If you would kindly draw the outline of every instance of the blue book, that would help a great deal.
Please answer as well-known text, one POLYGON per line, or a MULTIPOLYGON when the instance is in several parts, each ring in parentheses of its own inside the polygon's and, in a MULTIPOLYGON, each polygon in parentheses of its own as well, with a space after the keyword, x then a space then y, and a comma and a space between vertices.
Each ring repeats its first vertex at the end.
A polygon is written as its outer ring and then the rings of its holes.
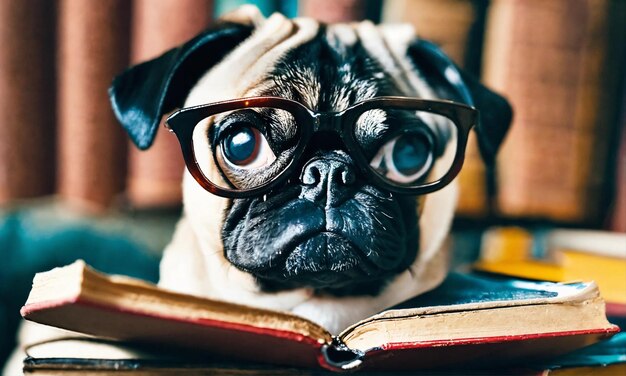
MULTIPOLYGON (((224 14, 234 10, 243 5, 248 4, 256 6, 266 18, 272 14, 272 13, 286 10, 293 11, 293 6, 289 7, 290 4, 283 6, 282 1, 278 0, 216 0, 214 12, 216 18, 221 16, 224 14)), ((285 15, 292 18, 295 14, 285 15)))

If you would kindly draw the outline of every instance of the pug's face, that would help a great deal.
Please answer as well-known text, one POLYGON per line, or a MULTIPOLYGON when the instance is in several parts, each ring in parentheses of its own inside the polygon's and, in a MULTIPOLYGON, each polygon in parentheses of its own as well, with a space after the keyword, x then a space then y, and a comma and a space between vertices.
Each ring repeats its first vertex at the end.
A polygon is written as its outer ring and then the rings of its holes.
MULTIPOLYGON (((225 211, 222 232, 225 258, 234 266, 253 275, 263 290, 276 290, 306 287, 336 294, 375 294, 384 286, 387 279, 404 270, 414 261, 418 251, 419 233, 416 197, 393 194, 372 184, 361 172, 336 133, 327 132, 315 135, 308 143, 299 164, 286 182, 260 197, 233 200, 225 211)), ((359 43, 348 46, 340 44, 331 45, 326 33, 320 33, 315 39, 287 53, 267 74, 258 86, 250 89, 244 96, 275 96, 298 101, 310 109, 322 112, 340 112, 361 101, 379 96, 402 95, 387 72, 369 56, 359 43)), ((207 135, 216 145, 211 151, 220 172, 226 179, 245 185, 246 179, 253 179, 248 170, 258 171, 266 165, 276 164, 275 158, 293 145, 297 131, 291 117, 281 113, 242 110, 221 118, 209 126, 207 135), (217 132, 228 132, 227 136, 217 139, 217 132)), ((378 163, 404 167, 400 174, 417 169, 436 152, 433 145, 411 135, 394 139, 397 150, 378 163)), ((371 145, 368 155, 373 159, 379 156, 394 129, 384 114, 366 113, 360 121, 362 126, 354 133, 361 143, 371 145), (376 126, 386 131, 375 132, 376 126)), ((447 144, 443 134, 436 142, 447 144)))
MULTIPOLYGON (((269 183, 280 171, 290 166, 289 175, 270 191, 253 197, 230 200, 224 211, 221 233, 224 256, 233 266, 253 276, 260 288, 267 292, 306 287, 318 292, 338 295, 377 294, 386 284, 387 280, 408 268, 416 260, 420 234, 418 215, 418 200, 415 196, 395 194, 372 182, 356 163, 351 148, 347 147, 342 133, 329 127, 343 112, 366 100, 383 96, 399 96, 404 94, 389 73, 363 47, 359 41, 346 45, 336 38, 331 42, 332 32, 321 31, 311 40, 284 54, 255 85, 244 92, 242 97, 271 96, 296 101, 315 113, 322 129, 307 139, 302 153, 294 153, 306 128, 291 112, 277 108, 253 106, 212 114, 199 122, 194 131, 196 161, 207 176, 220 181, 219 185, 231 189, 249 189, 269 183)), ((367 163, 386 179, 398 183, 429 181, 429 176, 449 165, 457 145, 452 122, 421 111, 374 107, 359 114, 350 130, 367 163)), ((188 212, 197 206, 190 204, 188 212)))
MULTIPOLYGON (((377 109, 361 113, 350 130, 360 152, 360 163, 339 132, 319 130, 310 137, 295 159, 291 151, 300 146, 301 125, 287 112, 264 108, 243 108, 211 116, 194 125, 193 146, 197 165, 209 179, 229 189, 245 189, 265 184, 289 165, 290 174, 263 194, 248 198, 220 198, 206 191, 186 173, 184 185, 185 216, 193 229, 206 263, 217 265, 212 271, 226 278, 225 268, 247 276, 260 291, 273 292, 303 288, 325 295, 377 295, 399 274, 419 264, 425 243, 430 252, 439 248, 442 236, 433 234, 446 233, 454 206, 454 195, 442 195, 423 211, 425 197, 392 193, 363 173, 363 162, 385 178, 398 182, 427 180, 448 170, 457 150, 457 134, 428 115, 407 120, 406 114, 377 109)), ((111 93, 117 115, 140 148, 150 145, 159 116, 173 107, 192 107, 221 100, 259 96, 272 96, 297 101, 322 121, 374 97, 400 96, 471 101, 469 92, 480 91, 483 101, 492 100, 505 114, 489 121, 503 124, 480 140, 485 156, 494 154, 510 120, 510 110, 504 101, 478 84, 465 85, 453 64, 432 45, 420 43, 412 54, 408 49, 413 34, 389 35, 366 23, 355 26, 342 25, 325 27, 311 20, 287 21, 273 16, 250 36, 250 28, 236 27, 202 35, 179 49, 127 72, 114 83, 111 93), (156 100, 137 104, 154 87, 167 88, 156 100), (137 89, 136 81, 160 74, 164 77, 137 89), (210 55, 217 42, 231 46, 218 57, 210 55), (142 127, 129 121, 132 114, 136 119, 139 107, 142 127), (183 105, 179 96, 190 91, 183 105), (205 72, 195 76, 189 72, 205 72)))

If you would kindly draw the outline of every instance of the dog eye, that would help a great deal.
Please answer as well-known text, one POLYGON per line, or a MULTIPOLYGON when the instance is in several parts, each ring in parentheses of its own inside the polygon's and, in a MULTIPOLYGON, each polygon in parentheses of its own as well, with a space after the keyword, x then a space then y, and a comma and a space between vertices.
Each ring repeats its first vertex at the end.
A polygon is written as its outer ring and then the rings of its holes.
POLYGON ((247 123, 240 123, 229 126, 232 130, 227 133, 220 145, 226 162, 231 167, 247 169, 252 169, 264 167, 271 164, 276 158, 265 137, 257 128, 247 125, 247 123))
POLYGON ((430 137, 423 133, 407 133, 395 137, 382 146, 372 160, 370 164, 379 174, 394 182, 401 183, 411 183, 425 176, 432 166, 433 160, 433 144, 430 137))

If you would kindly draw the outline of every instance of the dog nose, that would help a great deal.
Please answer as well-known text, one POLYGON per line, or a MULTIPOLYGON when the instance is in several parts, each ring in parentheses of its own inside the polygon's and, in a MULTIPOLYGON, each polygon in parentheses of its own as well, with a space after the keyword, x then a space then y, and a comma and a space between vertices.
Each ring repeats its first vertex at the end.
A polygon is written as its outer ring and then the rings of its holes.
POLYGON ((353 167, 350 161, 343 160, 344 158, 336 158, 316 158, 308 162, 303 169, 300 179, 303 186, 302 196, 307 199, 314 202, 318 202, 326 200, 326 206, 336 207, 345 201, 350 195, 351 187, 356 183, 356 175, 353 167))

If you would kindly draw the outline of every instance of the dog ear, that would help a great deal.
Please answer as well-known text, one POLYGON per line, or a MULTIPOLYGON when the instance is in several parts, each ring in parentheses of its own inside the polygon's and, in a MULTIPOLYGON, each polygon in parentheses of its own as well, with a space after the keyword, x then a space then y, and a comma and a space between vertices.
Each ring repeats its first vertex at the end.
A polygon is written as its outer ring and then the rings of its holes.
POLYGON ((512 109, 507 100, 484 86, 474 78, 460 70, 443 51, 433 43, 424 40, 418 39, 409 46, 408 53, 413 62, 441 98, 445 98, 473 106, 480 111, 480 120, 476 127, 480 151, 485 163, 493 165, 499 147, 503 140, 512 120, 512 109))
POLYGON ((181 107, 190 90, 207 70, 218 62, 230 51, 251 34, 252 26, 233 23, 227 23, 206 31, 184 44, 166 52, 159 57, 132 67, 115 78, 109 90, 109 95, 115 115, 136 145, 141 149, 148 149, 153 141, 162 116, 176 108, 181 107))

